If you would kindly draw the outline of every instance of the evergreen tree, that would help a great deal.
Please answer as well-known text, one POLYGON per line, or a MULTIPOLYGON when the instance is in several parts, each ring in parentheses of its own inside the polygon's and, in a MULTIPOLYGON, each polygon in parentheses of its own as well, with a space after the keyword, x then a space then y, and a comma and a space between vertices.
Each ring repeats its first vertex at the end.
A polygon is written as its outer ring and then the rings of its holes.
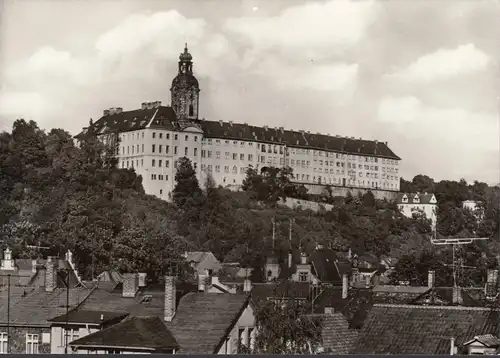
POLYGON ((183 211, 186 211, 190 209, 194 206, 199 206, 202 202, 203 197, 195 171, 189 158, 183 157, 178 160, 175 177, 176 184, 172 194, 174 204, 183 211))

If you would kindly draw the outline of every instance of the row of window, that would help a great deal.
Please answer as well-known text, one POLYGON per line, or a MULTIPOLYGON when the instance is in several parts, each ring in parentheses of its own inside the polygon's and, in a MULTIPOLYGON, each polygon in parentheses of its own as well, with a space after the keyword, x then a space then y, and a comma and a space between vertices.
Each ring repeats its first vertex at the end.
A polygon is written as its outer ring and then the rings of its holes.
MULTIPOLYGON (((26 338, 25 342, 26 346, 26 354, 38 354, 39 352, 39 335, 37 334, 26 334, 26 338)), ((1 333, 0 334, 0 354, 4 354, 8 353, 8 338, 7 333, 3 332, 1 333)))
MULTIPOLYGON (((132 145, 133 146, 123 146, 122 149, 122 155, 132 155, 142 153, 144 153, 144 144, 142 144, 140 148, 138 143, 136 146, 132 145), (141 153, 139 150, 141 147, 141 153)), ((169 154, 170 152, 170 146, 166 144, 164 148, 162 144, 157 147, 156 144, 152 144, 152 153, 156 153, 156 149, 158 148, 158 153, 161 154, 166 153, 164 154, 169 154)), ((184 151, 184 155, 187 156, 189 155, 189 148, 185 146, 184 151)), ((198 152, 198 148, 193 148, 193 156, 197 156, 198 152)), ((173 154, 176 155, 178 154, 178 146, 174 146, 174 149, 173 154)))
MULTIPOLYGON (((121 135, 122 140, 126 138, 129 139, 136 140, 134 139, 139 139, 139 134, 140 134, 142 139, 145 137, 144 132, 140 132, 142 133, 127 133, 121 135)), ((165 139, 169 140, 170 138, 170 133, 166 132, 168 133, 159 132, 157 136, 157 132, 152 132, 152 138, 154 139, 158 138, 159 139, 163 139, 165 133, 165 139)), ((194 142, 198 142, 198 136, 194 134, 193 138, 194 142)), ((189 135, 184 135, 185 142, 189 140, 189 135)), ((178 140, 178 134, 174 134, 173 138, 174 140, 178 140)))

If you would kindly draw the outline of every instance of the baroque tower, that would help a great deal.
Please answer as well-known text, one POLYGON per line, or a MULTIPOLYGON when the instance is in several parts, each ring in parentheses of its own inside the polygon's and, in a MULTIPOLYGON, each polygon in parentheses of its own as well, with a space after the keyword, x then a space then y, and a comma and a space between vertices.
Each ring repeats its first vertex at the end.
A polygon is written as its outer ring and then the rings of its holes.
POLYGON ((183 53, 180 54, 179 59, 177 76, 173 79, 171 89, 171 106, 176 113, 179 119, 184 119, 197 120, 199 111, 199 92, 200 92, 198 80, 193 76, 193 66, 192 57, 188 50, 186 43, 183 53))

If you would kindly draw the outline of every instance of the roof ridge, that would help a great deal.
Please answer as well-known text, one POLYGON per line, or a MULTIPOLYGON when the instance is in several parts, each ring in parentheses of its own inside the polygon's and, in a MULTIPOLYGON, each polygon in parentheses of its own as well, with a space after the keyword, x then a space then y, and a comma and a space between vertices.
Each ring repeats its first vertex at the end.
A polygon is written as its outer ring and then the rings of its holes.
POLYGON ((423 305, 397 304, 377 303, 372 306, 374 307, 397 308, 403 308, 426 309, 430 309, 453 310, 457 310, 478 311, 500 311, 500 309, 485 307, 479 307, 457 306, 445 306, 423 305))

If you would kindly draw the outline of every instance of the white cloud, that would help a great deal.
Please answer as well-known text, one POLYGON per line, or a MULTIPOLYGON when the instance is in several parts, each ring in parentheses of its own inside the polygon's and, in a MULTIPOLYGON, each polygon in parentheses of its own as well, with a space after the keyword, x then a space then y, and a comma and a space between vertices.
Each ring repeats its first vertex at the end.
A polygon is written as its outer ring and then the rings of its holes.
POLYGON ((499 169, 497 159, 495 167, 485 166, 485 162, 491 163, 491 153, 499 153, 499 124, 495 114, 486 112, 473 112, 458 108, 438 108, 427 106, 415 97, 386 97, 380 101, 377 116, 379 121, 385 123, 387 128, 401 139, 399 154, 408 164, 416 168, 416 172, 433 174, 438 173, 445 177, 473 179, 498 176, 499 169))
POLYGON ((374 1, 331 0, 327 2, 309 2, 304 5, 292 7, 285 10, 278 16, 272 17, 249 17, 229 19, 226 23, 226 29, 242 37, 251 43, 251 50, 262 54, 271 49, 278 49, 293 58, 308 59, 316 59, 340 52, 356 44, 365 36, 367 29, 376 18, 378 6, 374 1))
POLYGON ((17 118, 36 119, 42 116, 52 113, 54 108, 50 105, 45 97, 39 93, 31 92, 0 92, 0 107, 2 116, 7 116, 17 118))
POLYGON ((394 77, 412 82, 430 82, 436 80, 447 79, 454 76, 462 74, 468 74, 485 69, 489 61, 489 57, 484 53, 478 49, 472 44, 466 44, 453 49, 440 49, 432 53, 424 55, 411 64, 405 69, 395 74, 394 77))

